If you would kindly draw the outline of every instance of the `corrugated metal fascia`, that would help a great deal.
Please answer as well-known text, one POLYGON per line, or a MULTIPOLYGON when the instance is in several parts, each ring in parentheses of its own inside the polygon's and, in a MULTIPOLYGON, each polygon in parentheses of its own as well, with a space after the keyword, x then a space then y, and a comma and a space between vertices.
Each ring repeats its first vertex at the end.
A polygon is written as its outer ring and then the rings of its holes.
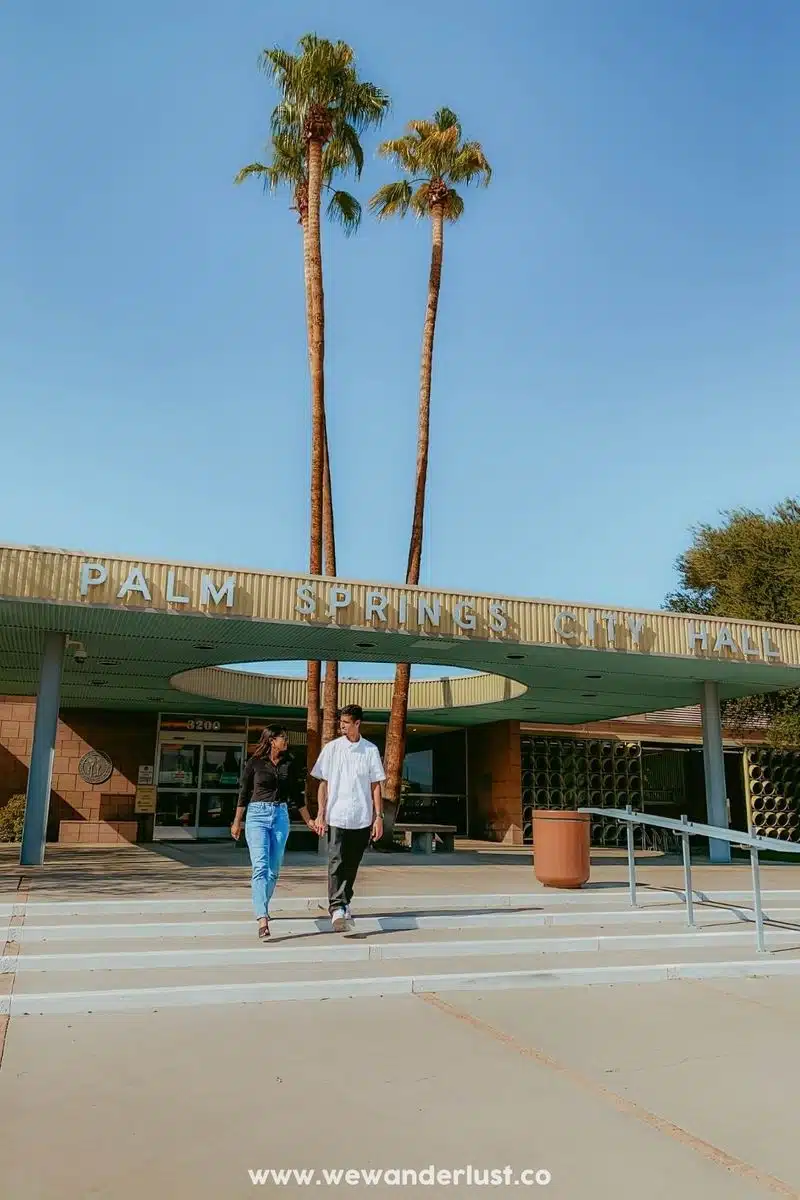
MULTIPOLYGON (((301 574, 282 574, 163 563, 22 548, 0 547, 0 597, 86 605, 103 605, 121 611, 176 611, 302 624, 307 619, 297 612, 297 587, 307 583, 316 599, 318 614, 326 614, 330 581, 301 574), (108 580, 80 598, 80 566, 95 561, 108 571, 108 580), (135 592, 120 600, 120 585, 132 569, 140 569, 147 582, 149 598, 135 592), (237 598, 235 612, 219 605, 203 586, 205 580, 220 590, 231 578, 237 598), (174 597, 188 597, 189 604, 178 604, 174 597)), ((465 643, 480 640, 548 645, 564 644, 554 632, 555 618, 569 609, 579 628, 600 631, 591 642, 591 649, 627 649, 629 619, 644 621, 638 654, 655 654, 708 661, 709 654, 689 651, 690 630, 702 622, 713 640, 726 626, 743 646, 745 634, 754 646, 764 631, 778 648, 783 663, 800 665, 800 631, 798 627, 619 608, 611 611, 616 615, 615 641, 608 647, 603 645, 602 616, 606 610, 591 606, 401 586, 360 583, 343 580, 336 585, 349 589, 351 600, 346 616, 314 618, 311 623, 431 634, 424 623, 415 629, 415 600, 438 598, 444 602, 437 634, 465 643), (470 603, 477 619, 475 631, 461 629, 454 620, 453 607, 458 601, 470 603), (387 598, 386 623, 366 616, 368 595, 378 590, 387 598), (504 632, 492 631, 492 606, 497 601, 504 606, 508 627, 504 632), (405 624, 399 619, 404 596, 411 618, 405 624)), ((588 646, 587 636, 581 635, 577 644, 588 646)))

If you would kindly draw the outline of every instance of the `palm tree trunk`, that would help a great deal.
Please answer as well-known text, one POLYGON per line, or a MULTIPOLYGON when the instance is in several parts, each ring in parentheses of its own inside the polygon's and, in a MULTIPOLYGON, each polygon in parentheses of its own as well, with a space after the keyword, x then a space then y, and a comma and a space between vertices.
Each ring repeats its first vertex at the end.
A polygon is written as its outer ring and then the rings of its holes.
MULTIPOLYGON (((335 529, 326 412, 323 406, 323 514, 322 518, 323 570, 327 576, 336 577, 335 529)), ((338 662, 327 662, 326 667, 323 694, 323 706, 321 745, 325 744, 336 736, 338 705, 338 662)), ((312 371, 311 346, 313 333, 311 269, 310 264, 310 243, 307 218, 301 221, 303 235, 304 267, 307 337, 310 371, 312 371)), ((308 670, 320 669, 314 664, 308 664, 308 670)))
POLYGON ((406 580, 408 584, 419 584, 423 543, 424 517, 429 450, 431 385, 434 341, 441 283, 443 256, 443 236, 444 218, 441 206, 435 206, 432 212, 432 248, 427 301, 423 333, 420 373, 415 499, 406 580))
MULTIPOLYGON (((334 519, 329 450, 326 419, 324 417, 323 444, 324 461, 323 482, 323 541, 325 574, 331 577, 336 576, 336 561, 334 519)), ((323 696, 322 745, 336 738, 338 706, 338 662, 328 661, 325 668, 323 696)))
MULTIPOLYGON (((407 567, 406 582, 415 586, 419 583, 424 529, 424 517, 429 449, 431 383, 435 330, 440 292, 443 255, 443 211, 441 205, 435 205, 431 210, 432 232, 432 245, 427 302, 423 330, 420 371, 417 454, 414 509, 407 567)), ((411 669, 409 663, 397 663, 390 715, 387 731, 384 767, 386 776, 384 809, 387 813, 386 832, 388 837, 400 801, 402 770, 405 754, 407 716, 411 669)))
MULTIPOLYGON (((310 541, 309 574, 320 576, 323 571, 323 545, 322 536, 323 514, 325 411, 324 404, 324 298, 322 272, 320 213, 322 178, 322 144, 316 137, 308 140, 308 205, 306 246, 310 301, 309 361, 311 378, 312 422, 310 498, 310 541)), ((307 758, 309 776, 321 746, 321 663, 309 661, 307 676, 307 758)))

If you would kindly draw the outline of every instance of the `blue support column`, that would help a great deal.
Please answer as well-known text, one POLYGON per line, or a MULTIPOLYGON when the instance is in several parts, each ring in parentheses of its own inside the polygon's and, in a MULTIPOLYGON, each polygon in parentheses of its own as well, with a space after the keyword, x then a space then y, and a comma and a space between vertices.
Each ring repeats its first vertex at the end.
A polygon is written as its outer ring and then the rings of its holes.
MULTIPOLYGON (((729 829, 723 744, 718 685, 715 681, 705 681, 702 709, 703 749, 706 795, 707 824, 729 829)), ((731 863, 730 843, 709 838, 709 854, 711 863, 731 863)))
POLYGON ((45 636, 44 651, 41 666, 35 718, 33 744, 28 782, 20 862, 21 866, 39 866, 43 865, 60 699, 61 683, 66 637, 63 633, 48 632, 45 636))

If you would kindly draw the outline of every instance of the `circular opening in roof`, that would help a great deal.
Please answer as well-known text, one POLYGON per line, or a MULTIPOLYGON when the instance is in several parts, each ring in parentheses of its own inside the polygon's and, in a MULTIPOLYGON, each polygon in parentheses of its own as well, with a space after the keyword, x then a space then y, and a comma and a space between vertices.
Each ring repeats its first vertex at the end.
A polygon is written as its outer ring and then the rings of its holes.
MULTIPOLYGON (((306 661, 286 661, 230 664, 225 666, 201 667, 180 672, 171 679, 171 687, 186 694, 238 704, 252 704, 277 710, 302 710, 305 706, 306 661)), ((424 663, 412 664, 409 711, 428 712, 490 706, 516 700, 529 690, 526 685, 505 676, 461 668, 424 663)), ((339 704, 359 703, 368 711, 389 713, 396 663, 339 662, 339 704)))
MULTIPOLYGON (((308 663, 304 660, 225 664, 218 669, 291 679, 306 679, 308 663)), ((396 663, 372 662, 338 662, 339 681, 366 682, 393 682, 396 663)), ((474 670, 425 663, 411 665, 411 680, 438 680, 478 676, 482 673, 474 670)), ((322 672, 324 678, 326 665, 323 661, 322 672)), ((373 644, 363 643, 364 648, 369 648, 373 644)))

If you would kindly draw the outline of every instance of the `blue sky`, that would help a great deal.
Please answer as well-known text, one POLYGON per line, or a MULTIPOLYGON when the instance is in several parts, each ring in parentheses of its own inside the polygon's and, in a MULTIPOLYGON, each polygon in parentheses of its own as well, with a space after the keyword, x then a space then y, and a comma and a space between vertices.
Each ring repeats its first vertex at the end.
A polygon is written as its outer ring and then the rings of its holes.
MULTIPOLYGON (((444 104, 459 111, 467 138, 481 140, 495 170, 491 189, 468 194, 465 220, 448 234, 435 361, 428 536, 422 583, 432 586, 655 608, 674 583, 673 563, 694 524, 732 506, 768 507, 798 489, 800 269, 799 7, 780 0, 605 0, 507 0, 395 4, 309 2, 141 0, 136 4, 8 0, 0 12, 0 49, 6 116, 0 129, 0 366, 2 421, 0 492, 4 541, 284 570, 306 569, 309 411, 299 235, 286 199, 231 185, 237 168, 262 154, 274 95, 255 67, 259 49, 313 31, 353 43, 363 73, 393 95, 383 137, 444 104)), ((380 227, 368 218, 355 240, 325 230, 329 408, 341 575, 380 581, 400 580, 405 565, 415 447, 418 357, 429 253, 428 230, 410 220, 380 227)), ((361 199, 392 177, 368 140, 361 199)))

